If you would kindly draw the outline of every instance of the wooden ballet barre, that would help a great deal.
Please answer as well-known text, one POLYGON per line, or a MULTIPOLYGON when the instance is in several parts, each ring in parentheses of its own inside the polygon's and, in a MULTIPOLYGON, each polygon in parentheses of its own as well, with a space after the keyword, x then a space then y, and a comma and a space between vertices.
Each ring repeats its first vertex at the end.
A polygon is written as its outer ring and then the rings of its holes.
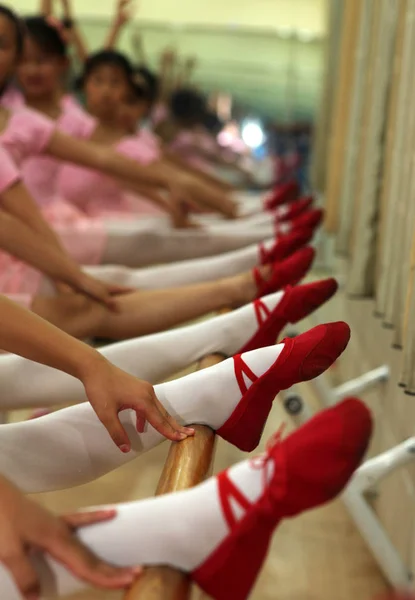
MULTIPOLYGON (((195 425, 195 435, 180 442, 173 442, 163 469, 156 492, 156 496, 188 489, 202 482, 210 473, 212 461, 214 454, 216 437, 214 431, 207 426, 195 425)), ((191 581, 186 574, 170 567, 149 567, 127 593, 124 600, 186 600, 190 598, 191 590, 191 581)), ((224 356, 215 354, 205 357, 199 362, 197 370, 208 368, 225 360, 224 356)))

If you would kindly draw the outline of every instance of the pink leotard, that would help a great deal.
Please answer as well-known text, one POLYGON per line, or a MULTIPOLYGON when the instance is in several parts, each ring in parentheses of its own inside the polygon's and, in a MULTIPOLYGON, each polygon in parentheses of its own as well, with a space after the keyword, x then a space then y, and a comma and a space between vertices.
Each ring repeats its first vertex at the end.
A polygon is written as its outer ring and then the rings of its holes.
MULTIPOLYGON (((160 215, 164 212, 156 205, 142 197, 132 193, 125 192, 115 180, 94 171, 67 164, 61 169, 58 181, 58 194, 74 205, 91 218, 137 218, 152 215, 160 215)), ((139 132, 137 135, 124 138, 115 145, 114 149, 121 154, 129 157, 144 165, 149 164, 159 159, 161 153, 156 139, 151 134, 139 132)))
MULTIPOLYGON (((6 129, 0 135, 0 144, 21 168, 23 180, 34 197, 38 201, 44 215, 51 222, 70 254, 80 262, 86 262, 90 264, 98 264, 101 260, 106 241, 106 233, 101 223, 96 223, 86 218, 73 207, 59 198, 56 193, 56 179, 59 168, 59 162, 43 154, 46 150, 53 134, 58 125, 53 121, 34 111, 23 107, 17 109, 11 113, 6 129)), ((19 277, 15 272, 13 293, 27 292, 35 294, 41 282, 41 274, 35 278, 27 277, 22 266, 19 277)), ((66 114, 62 118, 64 127, 68 120, 66 114)), ((76 119, 70 119, 71 125, 76 119)))
MULTIPOLYGON (((37 289, 41 279, 41 274, 37 271, 21 262, 5 252, 0 251, 0 293, 6 295, 11 299, 28 308, 31 302, 33 291, 37 289)), ((8 154, 4 149, 0 147, 0 195, 21 179, 21 177, 17 167, 8 154)))

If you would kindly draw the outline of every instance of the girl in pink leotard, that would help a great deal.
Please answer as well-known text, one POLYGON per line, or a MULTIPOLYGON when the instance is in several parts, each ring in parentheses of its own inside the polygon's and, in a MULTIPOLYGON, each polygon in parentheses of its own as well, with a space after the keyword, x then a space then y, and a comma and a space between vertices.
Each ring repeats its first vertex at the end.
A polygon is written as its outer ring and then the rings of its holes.
MULTIPOLYGON (((125 76, 130 78, 130 84, 126 91, 123 101, 119 103, 118 117, 112 113, 107 116, 105 107, 96 101, 95 77, 110 81, 109 67, 116 63, 123 64, 122 57, 116 53, 101 52, 94 56, 87 64, 83 83, 88 110, 99 120, 106 134, 99 139, 112 142, 117 151, 127 155, 144 165, 157 163, 164 172, 188 181, 198 193, 217 194, 222 198, 225 192, 221 183, 211 178, 201 178, 201 171, 193 170, 183 161, 171 159, 171 153, 166 154, 161 141, 152 132, 140 128, 140 121, 147 116, 151 109, 152 102, 156 96, 156 81, 146 69, 138 69, 132 76, 124 69, 125 76)), ((90 216, 101 217, 116 217, 115 211, 122 209, 128 216, 133 217, 149 213, 148 208, 125 194, 120 187, 90 171, 68 165, 62 168, 59 180, 59 194, 90 216)))
MULTIPOLYGON (((94 132, 93 139, 103 143, 112 144, 117 151, 133 158, 143 165, 156 164, 173 178, 183 177, 183 167, 165 165, 163 153, 159 140, 149 132, 137 130, 140 120, 148 110, 154 96, 154 85, 152 91, 139 71, 133 73, 124 56, 116 52, 105 51, 92 56, 87 62, 82 83, 88 111, 99 121, 100 129, 94 132), (124 97, 119 101, 117 112, 109 111, 102 101, 102 94, 98 89, 102 81, 110 85, 116 68, 124 78, 124 97), (129 115, 127 123, 124 117, 127 111, 133 116, 133 121, 129 115)), ((141 214, 149 214, 149 207, 137 202, 114 185, 98 176, 71 166, 67 166, 62 169, 58 192, 90 216, 114 216, 114 211, 122 210, 126 214, 136 217, 141 214)), ((210 190, 196 180, 196 195, 216 195, 217 201, 221 202, 224 194, 220 188, 210 190)), ((150 213, 156 214, 154 207, 150 213)), ((192 186, 192 195, 195 190, 192 186)))
POLYGON ((110 292, 105 285, 82 272, 78 265, 61 249, 53 234, 45 225, 41 216, 34 206, 28 211, 22 211, 22 203, 27 193, 21 181, 21 176, 16 166, 4 149, 0 148, 0 293, 5 294, 26 307, 30 307, 33 297, 40 287, 42 272, 56 282, 65 283, 74 289, 106 303, 110 292))

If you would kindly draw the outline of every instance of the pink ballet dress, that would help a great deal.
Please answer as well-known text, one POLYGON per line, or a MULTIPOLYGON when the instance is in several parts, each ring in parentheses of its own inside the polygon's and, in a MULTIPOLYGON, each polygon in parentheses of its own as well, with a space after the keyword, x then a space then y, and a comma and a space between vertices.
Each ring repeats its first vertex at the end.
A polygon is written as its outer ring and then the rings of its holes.
MULTIPOLYGON (((138 195, 124 191, 114 179, 88 169, 78 167, 73 165, 66 164, 61 168, 58 180, 58 194, 91 218, 98 219, 124 218, 128 219, 161 215, 166 214, 163 210, 145 198, 138 195)), ((161 156, 160 148, 154 138, 150 135, 139 132, 137 135, 124 138, 113 147, 116 151, 144 165, 157 161, 161 156)))
MULTIPOLYGON (((14 301, 28 308, 30 307, 33 295, 38 288, 42 277, 41 273, 11 256, 7 253, 0 250, 0 293, 7 296, 14 301)), ((1 200, 1 194, 14 184, 21 180, 21 176, 15 164, 5 150, 0 147, 0 202, 1 200)))
POLYGON ((106 243, 106 233, 102 223, 94 222, 57 194, 57 178, 63 163, 53 158, 43 154, 47 148, 52 135, 57 128, 65 133, 81 138, 89 138, 95 126, 95 121, 73 105, 70 109, 63 110, 57 123, 39 113, 23 107, 12 112, 6 129, 0 136, 0 144, 6 149, 21 168, 23 180, 41 209, 44 216, 60 236, 64 245, 73 257, 79 261, 89 264, 100 264, 106 243))

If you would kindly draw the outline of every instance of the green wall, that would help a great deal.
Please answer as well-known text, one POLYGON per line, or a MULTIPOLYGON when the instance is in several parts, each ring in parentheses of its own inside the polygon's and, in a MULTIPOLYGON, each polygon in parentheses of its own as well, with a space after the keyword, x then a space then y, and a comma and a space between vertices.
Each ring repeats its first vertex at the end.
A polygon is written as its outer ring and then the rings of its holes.
MULTIPOLYGON (((320 98, 322 79, 324 40, 318 37, 304 42, 296 35, 284 38, 275 31, 242 27, 234 28, 219 26, 191 25, 180 27, 148 22, 139 24, 150 65, 156 66, 161 51, 168 45, 173 45, 181 55, 197 55, 198 62, 194 80, 206 91, 220 90, 232 93, 236 99, 263 115, 282 121, 314 117, 320 98)), ((98 48, 105 37, 108 21, 104 18, 94 18, 82 17, 82 27, 92 49, 98 48)), ((121 46, 131 54, 131 29, 123 35, 121 46)))

